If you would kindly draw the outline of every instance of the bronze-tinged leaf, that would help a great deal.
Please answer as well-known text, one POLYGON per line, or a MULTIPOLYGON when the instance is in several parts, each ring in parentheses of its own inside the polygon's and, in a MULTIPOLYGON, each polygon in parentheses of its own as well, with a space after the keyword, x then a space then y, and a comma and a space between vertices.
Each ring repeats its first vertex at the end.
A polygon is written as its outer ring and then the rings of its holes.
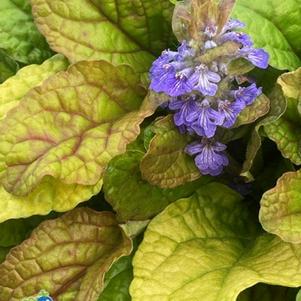
POLYGON ((148 150, 146 154, 143 158, 140 166, 142 177, 152 185, 156 185, 162 188, 173 188, 182 185, 187 182, 190 182, 199 178, 201 175, 194 162, 192 157, 186 154, 184 150, 188 143, 190 138, 186 135, 182 135, 174 125, 171 114, 166 117, 157 121, 154 128, 155 135, 151 142, 148 150))
POLYGON ((35 88, 25 96, 18 106, 9 112, 0 126, 0 170, 3 185, 7 191, 16 195, 25 195, 32 191, 45 176, 51 176, 67 184, 94 185, 100 180, 108 162, 115 156, 124 152, 127 144, 135 140, 140 131, 139 125, 145 118, 153 113, 160 101, 160 97, 151 99, 147 97, 143 103, 146 91, 140 86, 139 76, 127 64, 116 67, 104 61, 88 62, 84 61, 72 65, 67 71, 59 73, 49 79, 40 86, 35 88))
POLYGON ((96 301, 103 288, 104 282, 104 276, 114 262, 122 256, 131 254, 132 244, 116 221, 113 214, 109 212, 98 212, 85 208, 78 208, 57 219, 44 222, 34 230, 30 238, 11 251, 4 262, 0 266, 0 301, 19 301, 23 298, 37 294, 42 289, 47 290, 55 301, 67 300, 80 301, 96 301))

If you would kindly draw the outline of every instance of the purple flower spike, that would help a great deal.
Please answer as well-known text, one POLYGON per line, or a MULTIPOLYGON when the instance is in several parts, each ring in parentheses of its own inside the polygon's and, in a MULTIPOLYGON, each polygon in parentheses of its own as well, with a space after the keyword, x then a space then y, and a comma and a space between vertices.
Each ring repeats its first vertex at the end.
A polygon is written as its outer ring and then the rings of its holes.
POLYGON ((246 106, 247 105, 243 102, 238 100, 233 102, 227 101, 229 100, 223 100, 225 101, 220 100, 218 104, 218 109, 220 113, 223 117, 224 121, 222 125, 223 127, 228 128, 232 127, 235 124, 237 117, 240 113, 246 106))
POLYGON ((255 66, 259 68, 264 69, 268 68, 269 56, 269 55, 265 50, 261 49, 257 49, 249 47, 245 47, 239 50, 239 56, 243 57, 248 60, 255 66))
POLYGON ((190 155, 196 155, 195 160, 196 165, 202 174, 205 175, 209 174, 210 175, 215 176, 219 175, 223 171, 224 167, 228 165, 229 161, 224 151, 226 149, 226 145, 222 144, 223 143, 211 141, 207 139, 202 139, 202 141, 198 143, 192 143, 186 147, 186 152, 190 155))
POLYGON ((194 90, 200 91, 204 96, 213 96, 216 94, 218 87, 216 83, 218 83, 221 79, 220 75, 219 74, 209 70, 207 66, 206 66, 202 64, 195 68, 195 72, 190 77, 189 81, 194 90))
POLYGON ((256 84, 254 82, 253 84, 247 87, 239 87, 239 89, 235 91, 234 92, 234 96, 237 101, 240 101, 248 105, 252 104, 257 97, 262 94, 262 88, 257 88, 256 84))
POLYGON ((195 122, 191 124, 191 128, 200 136, 206 137, 209 138, 213 137, 216 131, 217 126, 222 124, 224 120, 223 116, 218 112, 216 110, 212 109, 208 100, 206 99, 205 98, 199 106, 198 114, 198 118, 195 122))

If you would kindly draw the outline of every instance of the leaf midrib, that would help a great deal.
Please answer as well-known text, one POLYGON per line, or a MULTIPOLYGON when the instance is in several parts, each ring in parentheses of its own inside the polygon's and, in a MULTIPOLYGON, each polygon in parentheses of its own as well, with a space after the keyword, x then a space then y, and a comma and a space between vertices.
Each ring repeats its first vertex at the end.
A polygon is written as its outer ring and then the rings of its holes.
MULTIPOLYGON (((98 11, 112 24, 113 24, 114 28, 118 30, 124 35, 133 43, 137 45, 141 50, 146 52, 148 53, 155 58, 157 55, 156 53, 147 48, 136 39, 127 32, 120 26, 119 27, 117 22, 116 24, 108 15, 104 13, 104 11, 99 8, 92 0, 88 0, 96 9, 98 11)), ((116 4, 116 8, 118 5, 119 4, 116 4)), ((117 0, 114 1, 117 2, 117 0)), ((149 34, 148 35, 149 37, 149 34)))

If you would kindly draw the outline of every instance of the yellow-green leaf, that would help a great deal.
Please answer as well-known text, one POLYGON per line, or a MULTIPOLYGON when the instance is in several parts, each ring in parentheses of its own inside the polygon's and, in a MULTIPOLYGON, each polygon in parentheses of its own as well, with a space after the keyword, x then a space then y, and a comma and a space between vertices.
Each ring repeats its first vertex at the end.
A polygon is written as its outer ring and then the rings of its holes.
POLYGON ((301 62, 300 58, 301 52, 300 42, 301 26, 299 21, 301 17, 301 8, 299 0, 288 0, 284 1, 280 0, 255 0, 251 1, 247 0, 237 0, 235 8, 233 12, 233 17, 238 19, 247 24, 245 31, 252 37, 256 47, 263 48, 270 54, 270 60, 269 62, 272 67, 282 70, 294 70, 300 66, 301 62))
POLYGON ((33 14, 37 25, 46 38, 51 48, 58 52, 63 54, 73 62, 84 60, 106 60, 115 64, 129 64, 136 70, 140 72, 146 72, 154 59, 163 49, 167 48, 173 38, 172 37, 170 22, 172 10, 172 4, 167 0, 146 0, 136 1, 120 0, 116 1, 90 0, 31 0, 33 10, 33 14))
POLYGON ((261 207, 259 217, 262 225, 266 231, 276 234, 282 238, 283 240, 295 243, 301 243, 301 170, 298 171, 285 173, 278 181, 275 187, 264 194, 261 200, 261 207))
POLYGON ((108 162, 115 156, 126 151, 126 145, 135 139, 140 131, 139 124, 155 110, 156 104, 148 99, 142 104, 146 92, 139 84, 139 76, 129 66, 123 65, 116 67, 104 61, 86 62, 75 63, 65 72, 60 72, 26 95, 16 108, 9 112, 0 127, 0 167, 3 185, 8 191, 17 195, 25 195, 33 190, 37 186, 44 176, 50 175, 66 184, 95 185, 100 179, 108 162))
POLYGON ((75 185, 70 185, 64 184, 50 177, 45 177, 35 190, 26 196, 16 196, 9 193, 2 187, 0 187, 0 223, 9 219, 13 219, 29 217, 33 215, 45 215, 52 211, 63 212, 71 210, 80 203, 86 201, 99 192, 102 186, 102 181, 100 181, 95 185, 91 186, 75 185))
POLYGON ((198 179, 201 175, 192 158, 186 154, 184 150, 188 143, 190 138, 186 135, 182 135, 174 125, 171 114, 166 117, 157 121, 154 128, 155 136, 151 141, 147 152, 143 158, 140 165, 142 177, 152 185, 156 185, 162 188, 173 188, 194 180, 198 179))
POLYGON ((46 79, 52 75, 67 68, 68 64, 67 60, 61 55, 56 55, 51 58, 47 60, 41 65, 30 65, 19 70, 15 76, 11 77, 2 84, 0 86, 0 119, 4 118, 7 112, 18 104, 21 98, 29 91, 34 87, 39 85, 46 79))
POLYGON ((301 164, 301 153, 300 149, 301 143, 301 117, 298 111, 298 104, 300 100, 301 92, 301 67, 295 71, 283 74, 279 77, 277 82, 281 86, 283 93, 286 98, 287 104, 287 108, 285 114, 279 119, 271 123, 265 125, 264 129, 269 138, 276 143, 278 148, 284 157, 289 159, 295 164, 301 164))
POLYGON ((62 217, 42 223, 38 228, 34 230, 30 238, 11 251, 4 262, 0 266, 0 301, 19 301, 23 298, 37 294, 42 289, 47 290, 54 300, 90 301, 97 300, 104 286, 104 275, 109 269, 112 264, 122 256, 130 254, 132 247, 131 241, 119 226, 111 212, 98 212, 85 208, 78 208, 66 214, 62 217))
POLYGON ((220 183, 211 183, 200 189, 193 197, 179 200, 169 206, 151 221, 144 235, 144 239, 135 255, 133 262, 134 270, 134 279, 130 288, 133 301, 177 301, 181 300, 234 301, 242 291, 260 282, 276 285, 295 287, 301 286, 301 251, 300 244, 292 244, 284 242, 276 236, 263 232, 254 221, 254 216, 250 213, 246 202, 241 202, 241 196, 220 183))

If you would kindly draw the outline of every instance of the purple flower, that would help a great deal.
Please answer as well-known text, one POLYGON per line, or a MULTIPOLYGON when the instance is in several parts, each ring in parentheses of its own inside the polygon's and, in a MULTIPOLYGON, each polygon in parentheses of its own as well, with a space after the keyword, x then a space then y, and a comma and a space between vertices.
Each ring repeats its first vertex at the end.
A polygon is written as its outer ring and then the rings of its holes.
POLYGON ((198 143, 196 142, 191 144, 186 147, 185 151, 191 156, 196 155, 195 159, 195 163, 198 168, 203 175, 207 175, 208 174, 214 176, 221 174, 223 168, 229 164, 229 161, 224 151, 227 146, 219 142, 215 142, 211 140, 206 139, 202 139, 202 141, 198 143))
POLYGON ((230 19, 223 28, 222 31, 222 33, 224 33, 228 31, 230 31, 234 29, 243 28, 245 27, 245 24, 242 22, 238 20, 234 19, 230 19))
POLYGON ((232 41, 237 43, 242 44, 243 47, 250 47, 254 44, 253 43, 248 35, 244 33, 238 32, 228 32, 224 34, 220 37, 221 42, 232 41))
POLYGON ((255 66, 262 69, 266 69, 268 66, 269 58, 269 54, 263 49, 257 49, 250 47, 245 47, 241 49, 240 48, 238 55, 248 60, 255 66))
POLYGON ((202 64, 198 66, 195 69, 194 73, 190 76, 189 81, 194 90, 200 91, 204 96, 213 96, 216 94, 218 87, 216 83, 218 83, 221 79, 220 75, 217 73, 209 70, 207 66, 206 66, 202 64))
POLYGON ((195 121, 191 124, 191 128, 200 136, 209 138, 213 137, 216 131, 217 126, 222 124, 224 120, 220 113, 213 109, 210 105, 209 100, 205 99, 199 104, 198 102, 198 117, 196 121, 195 121))
POLYGON ((239 87, 239 89, 233 92, 234 96, 235 99, 244 103, 247 105, 248 105, 252 104, 257 97, 262 94, 262 88, 257 88, 256 84, 254 82, 253 84, 247 87, 239 87))
POLYGON ((178 50, 177 59, 179 60, 183 60, 187 58, 187 57, 191 57, 195 55, 195 50, 189 46, 187 42, 185 41, 184 40, 180 46, 179 46, 177 50, 178 50))
POLYGON ((178 100, 171 102, 169 108, 177 108, 178 111, 174 114, 174 121, 177 126, 187 125, 188 126, 198 118, 199 113, 199 109, 197 103, 194 98, 192 98, 188 100, 178 100), (181 105, 179 107, 179 103, 180 101, 181 105))
POLYGON ((245 108, 246 104, 242 101, 237 100, 232 102, 228 100, 219 100, 218 105, 218 110, 223 117, 224 119, 222 126, 226 128, 229 128, 233 126, 236 121, 237 117, 244 108, 245 108))
POLYGON ((177 52, 167 50, 163 52, 161 56, 156 60, 154 62, 150 70, 151 81, 150 88, 158 93, 163 92, 171 96, 177 96, 185 94, 191 92, 192 88, 190 83, 188 80, 194 71, 192 67, 187 67, 185 60, 188 56, 194 55, 194 51, 189 47, 185 41, 179 47, 177 52))

